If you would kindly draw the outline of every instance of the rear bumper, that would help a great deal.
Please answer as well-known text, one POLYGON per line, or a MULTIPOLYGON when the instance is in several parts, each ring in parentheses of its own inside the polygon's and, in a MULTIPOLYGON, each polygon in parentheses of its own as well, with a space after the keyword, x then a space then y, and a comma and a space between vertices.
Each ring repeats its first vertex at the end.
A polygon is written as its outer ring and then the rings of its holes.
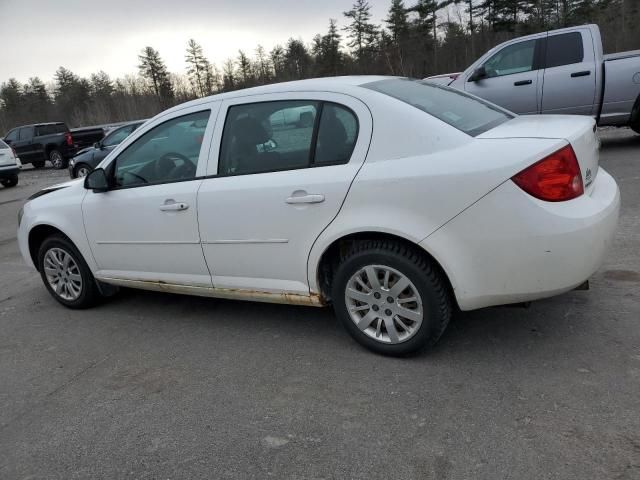
POLYGON ((0 179, 7 179, 15 177, 19 173, 20 169, 17 165, 10 165, 6 166, 0 166, 0 179))
POLYGON ((619 216, 620 194, 614 179, 601 167, 589 194, 567 202, 551 203, 538 200, 526 194, 509 180, 452 220, 421 243, 442 265, 450 279, 461 310, 470 310, 490 306, 528 301, 548 297, 571 290, 584 282, 600 267, 615 232, 619 216))

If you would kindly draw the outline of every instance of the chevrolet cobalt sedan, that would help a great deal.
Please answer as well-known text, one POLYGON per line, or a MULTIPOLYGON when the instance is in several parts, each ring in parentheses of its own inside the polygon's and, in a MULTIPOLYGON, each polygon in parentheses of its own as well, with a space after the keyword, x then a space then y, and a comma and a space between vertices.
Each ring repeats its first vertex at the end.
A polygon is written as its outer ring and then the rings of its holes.
POLYGON ((70 308, 85 308, 114 293, 119 286, 214 297, 315 306, 331 305, 352 337, 371 350, 388 355, 405 355, 435 344, 446 328, 454 307, 467 310, 544 298, 566 292, 583 284, 600 266, 614 233, 619 215, 619 190, 613 178, 599 165, 599 145, 592 118, 567 116, 520 117, 476 97, 445 87, 404 78, 363 76, 298 81, 232 92, 192 101, 163 112, 133 132, 86 177, 38 191, 20 212, 19 243, 24 260, 39 271, 46 288, 57 301, 70 308))

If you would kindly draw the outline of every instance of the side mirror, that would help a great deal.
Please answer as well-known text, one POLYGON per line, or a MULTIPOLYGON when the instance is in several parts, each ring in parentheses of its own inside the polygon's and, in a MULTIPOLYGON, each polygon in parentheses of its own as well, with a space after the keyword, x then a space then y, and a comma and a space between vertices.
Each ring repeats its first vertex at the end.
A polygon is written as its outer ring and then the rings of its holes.
POLYGON ((475 82, 482 79, 487 77, 487 73, 485 67, 483 66, 479 66, 481 67, 476 68, 473 73, 469 78, 468 82, 475 82))
POLYGON ((109 187, 106 174, 103 168, 99 168, 89 173, 85 178, 84 183, 84 188, 89 190, 93 190, 94 193, 99 193, 107 191, 109 187))

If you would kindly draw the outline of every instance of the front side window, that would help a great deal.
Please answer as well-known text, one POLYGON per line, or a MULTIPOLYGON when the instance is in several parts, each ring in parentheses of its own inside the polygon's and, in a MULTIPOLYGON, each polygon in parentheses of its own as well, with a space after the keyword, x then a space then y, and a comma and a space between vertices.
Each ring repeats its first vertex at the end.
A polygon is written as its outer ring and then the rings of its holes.
POLYGON ((21 127, 20 130, 19 136, 20 140, 29 140, 33 138, 34 134, 34 127, 21 127))
POLYGON ((533 70, 535 48, 536 44, 536 40, 530 40, 510 45, 502 49, 489 59, 484 65, 488 79, 489 78, 526 72, 533 70))
POLYGON ((550 68, 583 62, 584 54, 582 35, 578 32, 549 36, 547 40, 545 67, 550 68))
POLYGON ((19 129, 14 129, 7 134, 5 138, 7 140, 10 142, 14 142, 18 140, 18 135, 19 129))
POLYGON ((405 79, 389 79, 369 83, 362 86, 397 99, 434 117, 471 136, 477 136, 513 118, 511 114, 490 103, 451 88, 424 81, 405 79))
POLYGON ((129 125, 118 129, 106 136, 103 141, 103 146, 108 147, 119 145, 126 137, 132 133, 135 128, 135 125, 129 125))
POLYGON ((130 145, 117 157, 113 174, 115 187, 127 187, 187 180, 195 178, 200 152, 205 131, 210 115, 210 109, 169 120, 153 128, 137 139, 130 145))

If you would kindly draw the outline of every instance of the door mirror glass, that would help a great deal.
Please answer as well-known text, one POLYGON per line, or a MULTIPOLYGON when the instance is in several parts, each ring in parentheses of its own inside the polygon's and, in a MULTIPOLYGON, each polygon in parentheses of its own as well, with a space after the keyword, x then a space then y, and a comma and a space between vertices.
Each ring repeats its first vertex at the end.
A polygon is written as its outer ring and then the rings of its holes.
POLYGON ((85 178, 84 183, 84 188, 86 189, 93 190, 95 193, 107 191, 109 186, 108 185, 107 177, 105 172, 103 168, 99 168, 89 173, 85 178))
POLYGON ((486 69, 484 66, 479 66, 481 67, 476 68, 471 76, 470 75, 469 81, 471 82, 475 82, 484 78, 487 76, 486 69))

